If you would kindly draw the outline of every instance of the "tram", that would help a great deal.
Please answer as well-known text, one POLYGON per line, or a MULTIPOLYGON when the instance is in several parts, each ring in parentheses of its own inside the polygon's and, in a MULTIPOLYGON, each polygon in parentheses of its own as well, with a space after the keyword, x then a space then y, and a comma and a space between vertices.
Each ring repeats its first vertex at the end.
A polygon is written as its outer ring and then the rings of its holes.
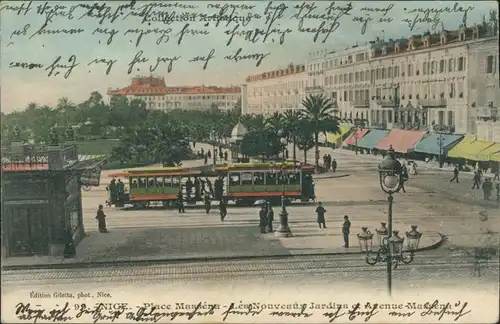
POLYGON ((128 185, 123 192, 116 192, 112 185, 108 186, 108 201, 110 205, 115 205, 115 207, 123 207, 126 205, 132 205, 137 208, 143 208, 158 204, 160 204, 166 207, 173 205, 177 201, 179 192, 184 190, 186 181, 192 177, 197 177, 201 176, 201 171, 185 169, 180 167, 163 167, 161 168, 140 168, 118 173, 110 174, 109 177, 116 178, 125 178, 128 185))
POLYGON ((224 182, 224 187, 223 198, 228 201, 233 201, 237 204, 251 204, 258 200, 264 199, 276 203, 284 196, 288 201, 299 200, 303 202, 314 201, 315 197, 314 183, 312 176, 314 172, 314 167, 309 165, 300 165, 289 162, 269 162, 265 163, 239 163, 217 168, 216 171, 219 176, 224 182))
POLYGON ((125 178, 123 189, 118 189, 115 181, 107 187, 108 193, 108 205, 118 207, 132 205, 136 208, 143 208, 154 206, 172 207, 177 203, 179 192, 183 195, 184 202, 190 205, 202 200, 206 193, 214 200, 219 201, 223 199, 239 205, 250 205, 259 200, 264 199, 277 204, 283 195, 290 202, 296 200, 303 202, 314 201, 315 197, 314 183, 312 177, 315 167, 308 165, 300 165, 288 162, 280 163, 267 162, 269 163, 238 163, 222 167, 216 168, 215 173, 205 174, 199 170, 187 169, 179 167, 149 168, 138 168, 108 175, 115 179, 125 178), (214 187, 207 183, 215 174, 214 187))

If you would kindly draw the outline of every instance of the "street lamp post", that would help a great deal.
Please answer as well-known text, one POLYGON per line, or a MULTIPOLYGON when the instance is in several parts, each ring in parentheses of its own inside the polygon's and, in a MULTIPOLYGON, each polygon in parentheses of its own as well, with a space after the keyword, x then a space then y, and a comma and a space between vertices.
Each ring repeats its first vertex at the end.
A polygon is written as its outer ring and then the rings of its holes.
POLYGON ((280 141, 283 147, 282 154, 280 169, 282 186, 281 191, 281 209, 279 214, 280 220, 280 225, 277 231, 275 231, 275 235, 279 237, 291 237, 292 233, 289 227, 288 222, 288 213, 286 209, 285 186, 285 175, 284 171, 285 163, 285 153, 284 148, 287 142, 283 135, 285 134, 281 130, 277 133, 280 137, 280 141))
POLYGON ((444 140, 443 135, 442 133, 439 133, 437 140, 439 148, 439 167, 442 168, 443 164, 443 144, 444 140))
POLYGON ((400 190, 402 183, 400 179, 402 175, 402 167, 399 161, 394 158, 394 151, 391 146, 386 157, 379 166, 379 180, 381 189, 388 195, 388 218, 387 222, 388 228, 385 227, 386 223, 382 223, 381 229, 376 230, 379 243, 379 248, 375 255, 372 255, 372 244, 373 234, 365 227, 362 228, 362 233, 358 234, 361 251, 365 253, 365 260, 369 265, 374 265, 380 262, 387 262, 387 284, 388 294, 392 295, 392 268, 396 269, 400 261, 407 265, 414 260, 414 254, 418 247, 422 233, 418 232, 416 224, 411 226, 411 231, 406 232, 407 242, 407 246, 405 250, 403 246, 404 239, 399 236, 399 231, 393 229, 393 217, 392 213, 393 201, 393 194, 400 190))

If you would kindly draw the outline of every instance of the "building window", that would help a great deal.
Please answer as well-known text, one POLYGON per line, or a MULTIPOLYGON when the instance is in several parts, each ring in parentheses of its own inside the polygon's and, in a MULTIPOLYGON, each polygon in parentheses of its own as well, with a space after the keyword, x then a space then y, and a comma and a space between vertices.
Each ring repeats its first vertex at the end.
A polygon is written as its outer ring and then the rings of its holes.
POLYGON ((328 85, 328 77, 325 77, 324 80, 324 84, 327 85, 328 85))
POLYGON ((454 61, 453 59, 449 59, 448 64, 448 72, 454 72, 454 61))
POLYGON ((440 60, 440 70, 439 68, 440 73, 444 73, 445 67, 445 62, 444 60, 440 60))
POLYGON ((329 84, 332 85, 333 83, 332 84, 333 80, 333 76, 329 76, 329 84))
POLYGON ((450 91, 449 96, 450 98, 454 98, 455 96, 455 86, 452 82, 450 85, 450 91))
POLYGON ((399 68, 400 67, 396 66, 394 68, 394 77, 399 77, 399 68))
POLYGON ((407 75, 408 77, 412 76, 411 71, 412 73, 411 69, 411 65, 408 65, 407 68, 407 75))
POLYGON ((463 71, 464 69, 464 58, 462 57, 461 56, 458 60, 458 71, 463 71))
POLYGON ((349 83, 352 83, 353 81, 353 74, 351 73, 349 73, 349 83))
POLYGON ((431 74, 435 74, 436 72, 436 61, 432 61, 431 64, 431 74))
POLYGON ((334 84, 337 84, 338 82, 338 77, 336 74, 334 77, 334 84))
POLYGON ((376 80, 379 80, 380 78, 380 69, 376 69, 376 80))
POLYGON ((358 82, 359 80, 359 72, 355 72, 355 82, 358 82))
POLYGON ((348 76, 349 75, 345 74, 343 76, 343 83, 347 83, 348 81, 348 76))
POLYGON ((448 126, 452 126, 454 124, 453 121, 453 113, 452 111, 448 111, 448 126))
POLYGON ((384 79, 386 78, 385 71, 386 73, 386 69, 384 68, 382 68, 381 73, 381 78, 384 79))
POLYGON ((487 67, 486 72, 490 74, 493 73, 494 73, 494 56, 491 55, 487 57, 487 67))

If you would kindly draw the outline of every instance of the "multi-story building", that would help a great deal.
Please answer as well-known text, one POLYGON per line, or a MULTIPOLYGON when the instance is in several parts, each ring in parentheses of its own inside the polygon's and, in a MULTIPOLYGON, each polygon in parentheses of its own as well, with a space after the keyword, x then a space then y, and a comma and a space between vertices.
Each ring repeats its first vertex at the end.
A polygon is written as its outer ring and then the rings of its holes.
POLYGON ((306 78, 305 67, 302 65, 291 65, 287 68, 271 71, 247 77, 246 92, 247 96, 246 101, 246 106, 243 110, 243 113, 268 115, 277 112, 282 112, 288 109, 296 109, 301 107, 305 94, 305 86, 306 78))
POLYGON ((226 88, 211 86, 180 86, 174 87, 170 86, 166 86, 164 78, 149 76, 147 77, 135 77, 129 86, 119 89, 108 89, 107 94, 110 96, 117 95, 126 96, 129 100, 136 99, 142 99, 147 105, 148 109, 158 109, 167 110, 171 109, 206 110, 210 109, 215 104, 219 109, 224 110, 232 109, 236 103, 241 97, 241 91, 240 87, 224 87, 226 88))
POLYGON ((372 42, 363 46, 355 46, 340 53, 330 52, 307 62, 308 79, 306 93, 322 93, 336 101, 340 118, 350 121, 365 119, 373 126, 388 128, 419 129, 437 129, 458 133, 476 133, 475 121, 480 110, 495 111, 499 104, 498 59, 498 36, 496 32, 497 27, 482 24, 453 31, 444 30, 436 34, 413 35, 406 39, 372 42))

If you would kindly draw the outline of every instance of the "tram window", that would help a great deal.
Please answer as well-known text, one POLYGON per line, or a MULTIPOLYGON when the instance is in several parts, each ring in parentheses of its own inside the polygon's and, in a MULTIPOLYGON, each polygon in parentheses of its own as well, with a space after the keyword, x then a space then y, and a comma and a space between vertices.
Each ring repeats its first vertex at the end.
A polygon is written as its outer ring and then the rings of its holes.
POLYGON ((172 177, 170 176, 166 176, 168 177, 164 177, 164 187, 172 187, 172 177))
POLYGON ((278 185, 284 184, 288 184, 288 174, 285 172, 280 172, 276 175, 278 175, 278 185))
POLYGON ((253 175, 253 181, 254 185, 263 185, 264 183, 264 176, 265 174, 261 172, 255 172, 253 175))
POLYGON ((240 185, 240 174, 238 173, 230 173, 229 176, 229 184, 232 185, 240 185))
POLYGON ((292 184, 300 184, 300 173, 298 172, 292 172, 290 173, 289 174, 289 183, 292 184))
POLYGON ((179 176, 172 176, 172 185, 173 187, 177 187, 179 184, 180 179, 179 176))
POLYGON ((267 172, 265 175, 265 184, 268 185, 276 185, 277 181, 276 176, 277 174, 273 172, 267 172))
POLYGON ((153 177, 148 177, 148 188, 154 188, 155 186, 155 178, 153 177))
POLYGON ((158 188, 162 188, 164 184, 164 181, 163 177, 159 176, 157 176, 156 179, 156 187, 158 188))
POLYGON ((137 189, 138 187, 138 179, 136 178, 130 178, 130 188, 133 189, 137 189))
POLYGON ((241 176, 241 184, 244 185, 252 185, 252 173, 242 173, 241 176))
POLYGON ((147 179, 146 177, 143 177, 139 178, 139 188, 147 188, 147 179))

